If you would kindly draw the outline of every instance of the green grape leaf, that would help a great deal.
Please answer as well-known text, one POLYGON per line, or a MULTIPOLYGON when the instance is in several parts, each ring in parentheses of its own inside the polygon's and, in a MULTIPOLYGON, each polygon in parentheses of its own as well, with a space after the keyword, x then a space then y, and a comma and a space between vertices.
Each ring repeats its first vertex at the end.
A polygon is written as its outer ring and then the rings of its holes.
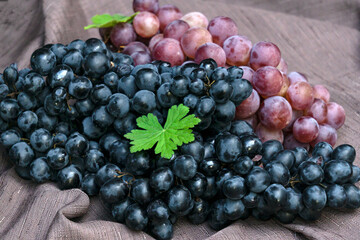
POLYGON ((84 27, 85 30, 92 28, 103 28, 115 26, 118 23, 127 23, 125 22, 131 23, 136 15, 139 13, 137 12, 130 16, 125 16, 118 14, 114 14, 112 15, 108 14, 96 15, 91 18, 92 24, 89 25, 84 27))
POLYGON ((156 154, 160 154, 163 158, 171 158, 178 146, 194 141, 194 135, 191 129, 201 121, 198 117, 197 119, 194 114, 186 116, 189 112, 189 108, 181 104, 177 106, 175 105, 169 109, 167 118, 164 127, 159 123, 157 117, 150 113, 148 115, 137 118, 137 126, 142 129, 135 129, 123 136, 131 141, 130 153, 132 153, 153 148, 157 144, 154 150, 156 154))

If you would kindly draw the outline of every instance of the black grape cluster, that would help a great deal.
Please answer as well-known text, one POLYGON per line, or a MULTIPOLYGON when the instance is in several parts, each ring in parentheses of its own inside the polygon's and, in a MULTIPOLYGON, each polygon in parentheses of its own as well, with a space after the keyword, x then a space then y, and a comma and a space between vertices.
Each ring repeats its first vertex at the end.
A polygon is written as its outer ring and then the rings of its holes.
POLYGON ((86 41, 76 40, 67 45, 57 44, 46 45, 33 53, 31 57, 31 69, 18 70, 16 64, 9 65, 0 77, 0 142, 8 151, 9 158, 15 165, 16 172, 23 178, 37 182, 56 181, 61 189, 80 188, 90 196, 100 195, 103 202, 110 209, 115 221, 126 224, 130 229, 146 231, 158 239, 171 239, 174 225, 178 217, 186 216, 191 223, 198 224, 208 221, 211 227, 218 230, 239 219, 245 219, 251 215, 264 221, 274 216, 283 223, 290 223, 298 216, 306 220, 317 220, 324 206, 354 208, 360 207, 360 190, 353 184, 360 180, 360 168, 351 164, 355 158, 355 149, 349 145, 342 145, 334 149, 327 143, 319 143, 315 147, 311 157, 305 149, 284 150, 280 142, 273 140, 262 143, 249 124, 244 121, 233 121, 236 107, 252 93, 251 84, 242 78, 242 70, 237 67, 225 68, 217 67, 215 60, 207 59, 198 64, 189 61, 181 66, 171 67, 169 63, 159 61, 134 67, 130 56, 109 51, 103 42, 97 39, 90 39, 86 41), (183 103, 202 121, 194 128, 195 141, 182 145, 170 159, 164 159, 150 151, 130 153, 130 142, 123 136, 136 127, 136 118, 148 113, 153 113, 163 125, 166 119, 169 107, 183 103))

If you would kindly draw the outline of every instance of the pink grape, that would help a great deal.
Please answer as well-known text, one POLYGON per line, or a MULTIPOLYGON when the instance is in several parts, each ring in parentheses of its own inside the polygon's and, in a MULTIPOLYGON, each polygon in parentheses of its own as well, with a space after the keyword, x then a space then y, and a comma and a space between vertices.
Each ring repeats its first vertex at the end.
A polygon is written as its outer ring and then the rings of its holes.
POLYGON ((207 28, 209 22, 206 16, 200 12, 191 12, 186 14, 180 19, 188 23, 190 27, 200 27, 207 28))
POLYGON ((208 32, 205 28, 197 27, 193 27, 189 29, 188 29, 181 38, 181 46, 186 56, 190 58, 195 58, 195 54, 198 48, 202 45, 209 42, 212 42, 212 37, 209 31, 208 32))
POLYGON ((314 98, 322 99, 325 103, 329 103, 330 99, 330 94, 328 90, 325 86, 321 85, 315 85, 313 86, 314 98))
POLYGON ((308 108, 312 105, 314 98, 313 94, 313 90, 310 84, 306 82, 302 82, 301 81, 290 85, 286 93, 286 98, 294 109, 299 110, 304 110, 308 108))
POLYGON ((284 74, 286 74, 288 69, 288 66, 286 62, 282 57, 280 60, 280 62, 277 67, 278 70, 279 68, 279 72, 280 71, 284 74))
POLYGON ((320 124, 319 127, 319 133, 316 139, 309 144, 313 147, 318 143, 321 142, 326 142, 333 146, 336 144, 337 138, 337 134, 336 129, 326 124, 320 124))
POLYGON ((327 118, 327 105, 323 100, 319 99, 314 99, 314 101, 310 108, 305 110, 305 114, 303 115, 312 117, 320 124, 325 123, 327 118))
POLYGON ((287 76, 290 82, 290 84, 293 84, 297 82, 308 82, 308 81, 305 75, 297 72, 290 72, 287 76))
POLYGON ((311 117, 305 116, 299 118, 294 122, 293 127, 293 134, 296 140, 303 143, 309 143, 314 140, 315 140, 319 133, 319 125, 315 119, 311 117))
POLYGON ((262 142, 265 142, 269 140, 277 140, 282 143, 284 139, 284 136, 282 130, 271 129, 267 128, 260 123, 259 123, 255 131, 256 134, 262 142))
POLYGON ((138 12, 147 11, 154 13, 156 13, 157 12, 159 8, 159 4, 158 0, 133 0, 133 8, 134 12, 138 12))
POLYGON ((176 40, 171 38, 165 38, 163 39, 157 43, 153 51, 153 58, 156 60, 160 60, 168 62, 173 66, 176 65, 180 65, 184 62, 185 58, 184 54, 181 48, 179 41, 176 40))
POLYGON ((297 147, 304 147, 308 152, 310 148, 310 144, 308 143, 302 143, 296 140, 291 132, 290 134, 286 135, 284 139, 283 146, 284 144, 284 149, 288 149, 291 150, 297 147))
POLYGON ((231 65, 236 66, 247 65, 249 61, 250 57, 250 51, 252 47, 252 43, 246 36, 242 36, 236 35, 230 37, 225 40, 223 44, 223 48, 226 54, 226 59, 228 64, 231 65))
POLYGON ((282 130, 285 132, 292 132, 293 125, 296 120, 300 117, 303 116, 303 111, 296 110, 292 109, 292 117, 290 121, 287 126, 282 130))
POLYGON ((140 65, 151 63, 152 59, 149 53, 145 51, 137 51, 139 52, 135 52, 130 55, 133 59, 134 60, 134 64, 135 66, 140 65))
POLYGON ((238 120, 242 120, 248 123, 252 126, 253 129, 257 129, 256 128, 258 124, 259 123, 258 118, 256 114, 253 115, 247 118, 241 119, 238 120))
POLYGON ((344 124, 345 120, 345 112, 344 108, 340 105, 334 102, 329 102, 327 105, 327 118, 326 123, 336 129, 338 129, 344 124))
POLYGON ((175 39, 179 41, 181 40, 181 38, 184 34, 190 27, 188 23, 182 20, 176 20, 174 21, 173 21, 166 26, 163 33, 164 34, 164 38, 171 38, 175 39))
POLYGON ((195 62, 199 64, 203 60, 211 58, 215 60, 215 61, 219 67, 224 67, 226 62, 226 55, 224 50, 218 45, 214 43, 205 43, 198 48, 195 54, 195 62))
POLYGON ((263 41, 257 43, 252 47, 250 55, 250 67, 252 67, 255 71, 261 67, 266 66, 271 66, 276 67, 279 65, 281 58, 281 54, 280 50, 274 43, 263 41))
POLYGON ((219 16, 214 18, 210 21, 208 25, 208 29, 212 36, 213 40, 213 42, 217 44, 222 47, 225 40, 229 37, 238 34, 238 28, 236 24, 231 18, 222 16, 219 16))
POLYGON ((283 79, 282 75, 280 71, 274 67, 270 66, 266 66, 258 69, 255 73, 253 77, 253 85, 260 95, 264 97, 268 97, 276 95, 280 91, 283 84, 283 79))
POLYGON ((257 91, 253 89, 252 92, 252 94, 239 105, 236 108, 235 118, 238 120, 248 118, 256 113, 260 106, 260 97, 257 92, 257 91))
POLYGON ((143 11, 136 15, 133 21, 133 26, 135 30, 136 33, 140 36, 144 38, 149 38, 153 36, 159 31, 160 23, 160 22, 157 16, 153 13, 145 11, 143 11))
POLYGON ((290 86, 290 82, 288 78, 285 74, 282 74, 283 78, 283 83, 281 88, 277 95, 278 96, 280 96, 285 97, 289 86, 290 86))
POLYGON ((135 41, 130 43, 123 49, 122 53, 129 55, 133 54, 133 53, 141 51, 145 51, 149 53, 150 55, 150 51, 146 45, 141 42, 135 41))
POLYGON ((135 41, 136 37, 136 34, 132 25, 133 24, 127 23, 119 23, 113 27, 110 34, 110 38, 113 45, 118 49, 122 46, 125 46, 131 42, 135 41))
POLYGON ((164 38, 163 35, 164 34, 156 34, 156 35, 152 37, 149 43, 148 47, 151 53, 152 51, 153 53, 153 50, 156 44, 164 38))
POLYGON ((253 76, 255 72, 253 69, 247 66, 241 66, 239 67, 243 70, 243 74, 242 78, 248 80, 253 86, 253 76))
POLYGON ((266 127, 270 129, 282 129, 286 127, 289 123, 291 121, 292 115, 292 110, 291 106, 285 98, 278 96, 274 96, 268 98, 263 101, 260 107, 258 114, 260 122, 266 127))
POLYGON ((156 13, 159 19, 160 23, 160 31, 162 32, 168 24, 175 20, 181 19, 180 18, 183 16, 181 12, 176 6, 169 4, 168 4, 160 7, 157 13, 156 13))

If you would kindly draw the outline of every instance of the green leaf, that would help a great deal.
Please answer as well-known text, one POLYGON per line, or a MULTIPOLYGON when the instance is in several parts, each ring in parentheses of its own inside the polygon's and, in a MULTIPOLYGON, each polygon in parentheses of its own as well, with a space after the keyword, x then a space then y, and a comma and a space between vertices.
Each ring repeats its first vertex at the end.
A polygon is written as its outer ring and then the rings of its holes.
POLYGON ((111 15, 109 14, 96 15, 91 18, 92 24, 89 25, 84 27, 85 30, 92 28, 103 28, 115 26, 118 23, 123 23, 127 22, 131 23, 136 15, 139 13, 137 12, 130 16, 125 16, 118 14, 111 15))
POLYGON ((177 106, 175 105, 169 109, 167 119, 163 128, 160 123, 159 124, 157 117, 150 113, 148 115, 137 118, 137 126, 142 129, 135 129, 123 136, 130 140, 131 146, 130 150, 132 153, 153 148, 156 144, 155 151, 156 154, 161 154, 162 157, 167 158, 171 158, 178 146, 194 141, 194 135, 191 129, 201 121, 200 119, 196 118, 194 114, 186 116, 189 112, 189 108, 181 104, 177 106))

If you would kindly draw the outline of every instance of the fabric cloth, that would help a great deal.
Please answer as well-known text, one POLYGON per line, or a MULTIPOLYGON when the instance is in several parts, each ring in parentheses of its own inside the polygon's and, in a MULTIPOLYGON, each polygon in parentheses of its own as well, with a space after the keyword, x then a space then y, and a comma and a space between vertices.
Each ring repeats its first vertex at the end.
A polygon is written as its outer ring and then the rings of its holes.
MULTIPOLYGON (((261 40, 273 41, 281 49, 283 58, 287 61, 290 71, 298 71, 306 74, 312 84, 325 84, 331 93, 331 100, 339 103, 345 108, 347 115, 345 124, 338 132, 338 144, 349 143, 353 145, 360 155, 360 110, 359 106, 360 94, 360 30, 359 20, 360 4, 358 0, 308 0, 304 1, 290 0, 196 0, 190 1, 160 0, 161 4, 174 3, 185 13, 192 11, 202 11, 209 19, 221 15, 231 17, 238 24, 239 34, 248 36, 254 43, 261 40)), ((78 239, 153 239, 145 233, 131 231, 124 225, 111 221, 111 215, 102 205, 97 197, 90 198, 79 189, 60 191, 54 183, 38 184, 24 180, 17 176, 3 149, 1 149, 0 170, 0 239, 78 239)), ((99 37, 97 30, 83 30, 83 26, 89 24, 92 15, 106 13, 132 14, 131 0, 60 0, 8 0, 0 3, 0 71, 13 62, 17 62, 21 68, 29 65, 30 54, 37 48, 47 43, 68 43, 76 38, 85 39, 92 37, 99 37)), ((191 224, 184 219, 180 219, 174 228, 174 239, 269 239, 273 240, 280 239, 360 239, 360 211, 325 209, 320 220, 311 224, 298 219, 292 224, 284 225, 275 220, 260 222, 251 217, 244 221, 238 221, 223 230, 216 232, 205 223, 197 226, 191 224)), ((354 164, 360 165, 360 160, 358 156, 354 164)))

